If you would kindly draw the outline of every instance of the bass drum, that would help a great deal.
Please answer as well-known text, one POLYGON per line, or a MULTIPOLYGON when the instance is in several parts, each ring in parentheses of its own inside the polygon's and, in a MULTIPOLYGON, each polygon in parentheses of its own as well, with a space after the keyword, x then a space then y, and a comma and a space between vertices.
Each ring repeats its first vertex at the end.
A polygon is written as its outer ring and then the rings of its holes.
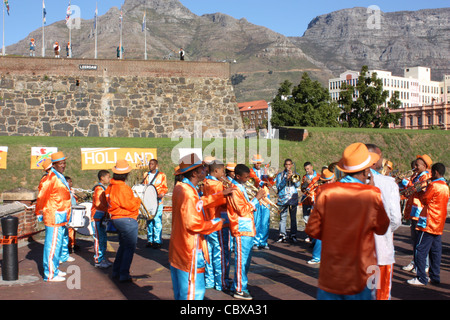
POLYGON ((83 227, 79 228, 75 228, 76 232, 80 233, 82 235, 88 236, 92 236, 93 234, 93 230, 91 224, 91 213, 92 203, 88 202, 84 202, 86 203, 80 203, 79 206, 84 206, 86 211, 86 215, 84 216, 85 222, 83 227))
POLYGON ((155 217, 158 210, 159 205, 158 196, 156 188, 152 185, 148 185, 145 189, 143 199, 141 198, 143 201, 143 203, 149 214, 151 220, 155 217))

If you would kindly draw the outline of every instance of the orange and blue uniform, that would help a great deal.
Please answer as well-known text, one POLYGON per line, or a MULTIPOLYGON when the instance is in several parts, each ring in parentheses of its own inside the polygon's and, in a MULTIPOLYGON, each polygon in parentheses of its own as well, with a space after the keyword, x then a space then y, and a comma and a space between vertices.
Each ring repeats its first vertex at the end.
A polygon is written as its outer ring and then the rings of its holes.
POLYGON ((107 247, 107 238, 106 227, 103 222, 107 215, 108 210, 108 206, 106 200, 105 194, 106 186, 100 183, 98 183, 93 189, 92 203, 91 214, 91 223, 93 231, 94 249, 94 260, 95 264, 99 264, 103 261, 104 257, 107 247))
POLYGON ((173 191, 172 204, 172 229, 171 240, 169 246, 169 260, 175 300, 202 300, 205 292, 204 270, 205 262, 209 262, 208 246, 204 236, 213 232, 221 229, 223 224, 221 219, 208 220, 204 209, 215 206, 223 202, 224 197, 222 193, 218 193, 206 196, 200 197, 196 188, 186 177, 182 181, 176 184, 173 191))

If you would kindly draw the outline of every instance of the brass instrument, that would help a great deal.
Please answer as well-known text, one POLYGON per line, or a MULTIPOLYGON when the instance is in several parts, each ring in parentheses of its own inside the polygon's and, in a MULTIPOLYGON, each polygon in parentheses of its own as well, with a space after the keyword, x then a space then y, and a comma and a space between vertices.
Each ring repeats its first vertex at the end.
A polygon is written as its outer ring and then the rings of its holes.
POLYGON ((294 183, 296 183, 300 181, 301 181, 301 179, 300 175, 296 174, 293 174, 291 177, 291 181, 294 183))
POLYGON ((269 179, 274 179, 276 177, 278 170, 274 167, 270 167, 266 169, 266 174, 269 179))
MULTIPOLYGON (((272 201, 267 197, 265 197, 260 200, 260 203, 270 210, 271 212, 276 213, 280 213, 281 211, 279 207, 272 201)), ((244 185, 248 195, 252 197, 252 200, 255 196, 259 189, 254 186, 255 180, 251 177, 244 185)))
POLYGON ((408 171, 404 173, 401 173, 394 175, 393 176, 394 179, 395 177, 396 181, 400 181, 404 179, 412 176, 415 172, 415 170, 408 170, 408 171))
POLYGON ((383 159, 382 162, 382 168, 380 172, 381 175, 386 175, 387 170, 389 169, 388 166, 388 162, 390 162, 386 159, 383 159))
POLYGON ((410 196, 413 192, 419 192, 423 191, 424 188, 426 188, 428 184, 432 179, 431 178, 426 180, 416 182, 414 185, 409 187, 405 189, 400 191, 400 195, 410 196))
POLYGON ((312 185, 310 189, 306 189, 305 193, 304 191, 305 198, 304 196, 300 203, 304 202, 307 198, 309 198, 314 190, 318 188, 317 187, 327 182, 319 179, 312 185))

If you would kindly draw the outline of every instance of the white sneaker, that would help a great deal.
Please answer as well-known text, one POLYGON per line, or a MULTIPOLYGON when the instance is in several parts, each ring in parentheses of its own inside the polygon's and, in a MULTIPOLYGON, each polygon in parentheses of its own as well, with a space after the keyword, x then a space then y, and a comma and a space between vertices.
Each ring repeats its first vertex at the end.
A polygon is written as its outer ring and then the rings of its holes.
POLYGON ((47 279, 48 282, 61 282, 67 280, 63 277, 58 275, 59 276, 56 276, 51 279, 47 279))
POLYGON ((58 276, 65 277, 66 276, 66 272, 60 271, 58 272, 58 276))
POLYGON ((72 256, 68 256, 70 257, 65 261, 70 262, 76 261, 74 260, 76 259, 72 257, 72 256))
POLYGON ((419 281, 418 278, 414 278, 406 281, 408 282, 406 283, 413 285, 420 286, 424 286, 424 284, 419 281))
POLYGON ((316 264, 320 264, 320 260, 312 259, 308 261, 307 262, 307 263, 312 265, 316 264))
POLYGON ((407 266, 402 267, 402 270, 408 271, 412 271, 413 270, 415 266, 414 263, 410 262, 407 266))

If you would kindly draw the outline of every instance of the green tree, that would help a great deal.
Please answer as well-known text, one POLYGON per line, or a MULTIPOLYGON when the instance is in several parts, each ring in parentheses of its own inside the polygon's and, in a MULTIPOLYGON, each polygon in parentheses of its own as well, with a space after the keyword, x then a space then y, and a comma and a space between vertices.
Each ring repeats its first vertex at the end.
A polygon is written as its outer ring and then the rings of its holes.
POLYGON ((397 110, 401 105, 398 91, 394 93, 388 102, 389 92, 384 90, 382 80, 378 78, 375 72, 369 78, 368 74, 368 67, 363 65, 355 87, 344 82, 341 87, 340 97, 338 101, 341 109, 341 114, 339 118, 343 123, 343 126, 363 128, 364 127, 388 128, 390 123, 398 125, 402 114, 396 113, 390 113, 390 110, 397 110))
POLYGON ((328 89, 323 87, 320 82, 311 80, 308 74, 304 73, 300 82, 297 86, 293 87, 293 85, 290 81, 286 80, 281 84, 277 94, 272 102, 272 108, 273 112, 271 122, 272 126, 301 126, 324 127, 334 127, 339 126, 338 118, 340 110, 337 104, 331 101, 330 95, 328 89))

